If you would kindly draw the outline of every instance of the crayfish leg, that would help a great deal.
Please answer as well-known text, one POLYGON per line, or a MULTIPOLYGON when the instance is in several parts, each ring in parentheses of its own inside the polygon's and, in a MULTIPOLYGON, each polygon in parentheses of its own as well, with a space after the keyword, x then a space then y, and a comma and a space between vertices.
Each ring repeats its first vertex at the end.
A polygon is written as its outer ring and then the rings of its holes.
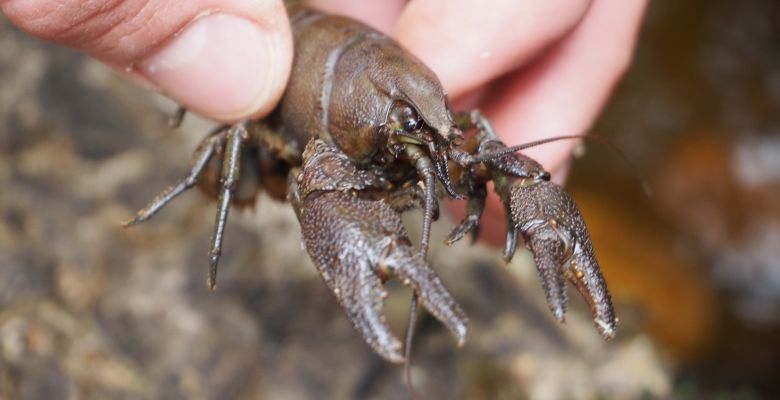
POLYGON ((467 234, 471 232, 472 244, 476 242, 479 234, 479 223, 484 210, 487 193, 486 184, 476 184, 471 191, 471 195, 468 200, 466 206, 466 215, 457 226, 453 229, 445 240, 445 244, 451 245, 463 238, 467 234))
POLYGON ((209 252, 209 273, 207 282, 210 289, 213 290, 216 285, 216 277, 219 259, 221 255, 222 248, 222 244, 227 218, 234 194, 240 175, 240 161, 242 145, 244 141, 248 139, 247 122, 243 121, 232 126, 227 134, 226 142, 227 142, 223 158, 222 173, 220 181, 221 185, 218 201, 218 209, 215 220, 215 228, 209 252))
POLYGON ((122 227, 129 227, 147 221, 165 206, 182 193, 196 185, 203 172, 206 168, 212 158, 224 144, 226 142, 228 133, 228 127, 221 126, 211 134, 201 141, 193 155, 189 172, 186 176, 167 188, 159 194, 148 204, 145 207, 138 211, 135 217, 122 223, 122 227))

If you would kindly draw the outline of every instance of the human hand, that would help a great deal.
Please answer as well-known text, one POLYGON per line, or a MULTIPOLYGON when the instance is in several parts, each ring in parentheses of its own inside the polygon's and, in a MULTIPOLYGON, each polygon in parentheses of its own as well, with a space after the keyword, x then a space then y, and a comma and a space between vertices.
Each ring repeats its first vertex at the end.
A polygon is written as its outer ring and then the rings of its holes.
MULTIPOLYGON (((436 72, 455 103, 463 107, 478 107, 490 118, 497 132, 511 145, 550 136, 580 134, 589 128, 613 87, 629 63, 646 0, 526 0, 489 0, 476 7, 470 0, 387 0, 369 3, 361 0, 317 0, 310 2, 323 9, 361 19, 394 36, 436 72)), ((175 3, 164 0, 115 0, 104 2, 88 2, 73 0, 0 0, 0 9, 13 23, 31 34, 81 50, 141 82, 159 90, 190 109, 211 118, 228 122, 243 118, 264 116, 273 108, 285 88, 292 57, 292 43, 289 25, 281 0, 191 0, 175 3)), ((549 144, 524 151, 554 173, 564 171, 574 143, 566 141, 549 144)), ((485 211, 483 237, 494 244, 503 241, 503 207, 494 196, 485 211)))
POLYGON ((161 91, 189 109, 210 118, 227 122, 249 117, 260 117, 271 111, 279 99, 286 85, 292 60, 292 40, 287 16, 281 0, 120 0, 98 1, 62 0, 0 0, 0 9, 12 23, 35 36, 77 49, 105 63, 135 80, 161 91))

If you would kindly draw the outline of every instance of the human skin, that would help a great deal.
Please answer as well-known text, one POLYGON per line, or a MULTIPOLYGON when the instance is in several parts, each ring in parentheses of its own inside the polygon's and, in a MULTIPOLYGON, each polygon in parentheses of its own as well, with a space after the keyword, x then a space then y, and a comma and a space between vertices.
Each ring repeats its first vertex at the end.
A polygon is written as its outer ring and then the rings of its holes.
MULTIPOLYGON (((485 0, 476 8, 471 0, 388 0, 369 2, 362 0, 312 0, 314 6, 335 13, 349 15, 390 34, 436 72, 457 108, 478 107, 486 114, 501 137, 510 145, 552 136, 582 134, 591 126, 611 91, 629 64, 647 0, 485 0)), ((284 91, 292 60, 292 39, 286 14, 281 0, 0 0, 0 9, 11 22, 32 35, 79 50, 103 62, 140 83, 161 92, 195 112, 223 122, 262 117, 272 110, 284 91)), ((542 163, 559 181, 565 172, 574 142, 560 141, 529 149, 524 152, 542 163)), ((483 220, 482 239, 495 244, 503 242, 504 211, 496 196, 490 196, 483 220)))

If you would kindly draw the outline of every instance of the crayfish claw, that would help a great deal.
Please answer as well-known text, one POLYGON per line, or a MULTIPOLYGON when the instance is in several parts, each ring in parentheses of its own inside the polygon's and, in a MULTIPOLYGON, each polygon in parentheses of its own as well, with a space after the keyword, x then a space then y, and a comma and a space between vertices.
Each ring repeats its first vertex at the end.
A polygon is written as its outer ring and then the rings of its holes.
POLYGON ((299 217, 306 248, 325 282, 346 312, 356 329, 376 352, 388 361, 396 363, 404 362, 401 343, 391 332, 382 313, 383 302, 386 295, 381 283, 391 278, 398 278, 416 293, 424 307, 429 311, 454 333, 460 344, 465 340, 467 328, 466 317, 419 251, 412 246, 398 213, 383 199, 378 200, 361 197, 359 191, 320 191, 309 194, 303 201, 299 217))
POLYGON ((508 198, 512 221, 516 224, 525 239, 526 245, 532 253, 542 282, 548 305, 556 319, 563 322, 565 313, 566 297, 564 280, 571 282, 578 290, 590 307, 594 323, 602 336, 607 340, 615 336, 616 321, 610 295, 594 254, 590 238, 583 219, 572 198, 562 187, 545 180, 521 180, 520 184, 510 185, 508 198))
POLYGON ((300 220, 306 248, 323 279, 347 314, 356 330, 361 333, 367 343, 381 356, 391 362, 400 363, 404 361, 401 342, 390 331, 382 311, 386 293, 382 286, 382 278, 376 267, 386 251, 381 244, 387 245, 388 239, 382 235, 397 228, 392 220, 388 220, 388 215, 396 214, 382 202, 360 199, 346 192, 316 192, 304 200, 300 220))

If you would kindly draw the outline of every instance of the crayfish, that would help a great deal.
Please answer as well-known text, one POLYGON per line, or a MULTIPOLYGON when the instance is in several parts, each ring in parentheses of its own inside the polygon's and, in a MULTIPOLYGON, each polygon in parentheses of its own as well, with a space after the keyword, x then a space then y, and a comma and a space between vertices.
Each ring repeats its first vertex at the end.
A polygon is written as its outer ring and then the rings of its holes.
POLYGON ((384 282, 395 277, 414 292, 413 306, 418 302, 447 327, 461 345, 467 337, 467 317, 427 261, 431 224, 438 216, 438 198, 467 199, 467 214, 445 241, 450 244, 469 234, 477 235, 490 181, 504 204, 508 229, 504 253, 506 261, 514 254, 520 234, 533 255, 553 317, 563 322, 566 302, 565 281, 572 282, 589 304, 597 330, 607 339, 614 335, 616 324, 610 296, 593 251, 587 228, 570 195, 550 180, 550 175, 536 161, 518 152, 529 145, 509 147, 498 138, 487 119, 476 110, 454 114, 439 80, 426 66, 389 37, 354 20, 301 8, 290 8, 295 50, 291 75, 281 102, 267 118, 220 126, 199 143, 188 174, 158 196, 125 225, 146 221, 176 196, 197 185, 217 198, 218 211, 209 256, 209 287, 214 288, 227 216, 231 206, 252 203, 260 189, 277 199, 291 202, 300 223, 305 247, 323 279, 366 342, 383 358, 396 364, 407 360, 401 341, 390 331, 383 314, 384 282), (424 214, 420 247, 414 246, 401 222, 400 213, 419 206, 424 214))

